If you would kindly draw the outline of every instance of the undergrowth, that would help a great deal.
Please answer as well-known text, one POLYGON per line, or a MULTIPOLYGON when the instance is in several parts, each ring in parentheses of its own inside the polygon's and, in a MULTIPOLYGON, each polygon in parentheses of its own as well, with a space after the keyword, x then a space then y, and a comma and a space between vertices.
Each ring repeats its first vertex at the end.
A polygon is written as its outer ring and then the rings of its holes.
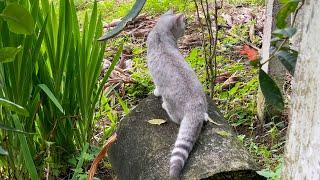
MULTIPOLYGON (((239 141, 243 143, 259 163, 264 170, 259 173, 272 178, 278 178, 281 167, 284 139, 285 122, 278 123, 272 122, 264 126, 262 132, 258 132, 257 128, 256 107, 256 102, 258 90, 258 80, 257 73, 258 69, 253 68, 245 58, 240 56, 237 52, 239 47, 246 43, 241 40, 250 38, 248 32, 251 24, 257 22, 251 22, 232 26, 231 32, 237 36, 228 35, 222 27, 219 33, 218 51, 217 60, 218 74, 222 74, 226 72, 237 75, 237 82, 231 86, 224 88, 222 83, 217 83, 215 88, 214 99, 219 109, 232 127, 237 132, 239 141)), ((108 119, 109 124, 97 124, 97 131, 101 130, 104 133, 97 132, 102 137, 99 143, 102 144, 112 133, 116 128, 118 122, 124 114, 126 114, 142 99, 152 92, 154 86, 146 64, 146 49, 145 44, 136 44, 131 37, 122 38, 126 44, 132 44, 133 59, 132 57, 133 66, 130 72, 133 83, 125 85, 125 95, 120 97, 119 95, 108 98, 102 98, 99 110, 96 117, 100 120, 104 118, 108 119)), ((189 16, 193 16, 195 8, 192 1, 174 0, 148 0, 142 13, 146 13, 151 16, 156 16, 171 8, 175 9, 179 12, 185 12, 189 16)), ((102 14, 102 19, 108 23, 115 19, 123 17, 132 6, 133 1, 102 1, 98 3, 98 9, 102 14)), ((186 60, 196 72, 200 81, 204 84, 204 88, 208 91, 206 86, 205 63, 201 45, 187 50, 186 60)), ((230 4, 238 6, 249 5, 253 8, 256 8, 251 5, 263 5, 264 0, 229 0, 230 4)), ((91 2, 79 0, 76 4, 78 8, 78 15, 80 19, 84 17, 84 13, 89 10, 93 6, 91 2)), ((252 43, 259 47, 261 46, 261 37, 255 35, 252 40, 252 43)), ((118 40, 116 39, 111 43, 107 43, 109 47, 118 40)), ((107 161, 105 167, 110 167, 107 161)), ((191 17, 192 21, 196 21, 194 17, 191 17)))

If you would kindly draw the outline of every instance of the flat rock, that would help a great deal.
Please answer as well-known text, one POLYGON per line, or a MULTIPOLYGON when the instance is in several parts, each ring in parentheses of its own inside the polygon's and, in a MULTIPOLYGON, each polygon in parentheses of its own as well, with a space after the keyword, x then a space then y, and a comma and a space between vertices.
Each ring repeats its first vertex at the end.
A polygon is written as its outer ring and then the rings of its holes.
MULTIPOLYGON (((179 126, 171 121, 166 113, 161 106, 161 98, 151 95, 145 99, 125 117, 121 120, 117 130, 117 140, 111 147, 108 153, 112 166, 120 180, 124 180, 169 179, 169 161, 171 153, 177 134, 179 126), (153 119, 163 119, 167 121, 161 125, 151 124, 148 121, 153 119)), ((264 179, 255 172, 259 168, 253 160, 249 153, 237 139, 235 134, 224 118, 217 110, 213 102, 208 97, 208 114, 213 120, 222 125, 218 126, 209 122, 205 123, 199 138, 192 151, 180 178, 183 179, 243 179, 247 180, 254 179, 264 179)))

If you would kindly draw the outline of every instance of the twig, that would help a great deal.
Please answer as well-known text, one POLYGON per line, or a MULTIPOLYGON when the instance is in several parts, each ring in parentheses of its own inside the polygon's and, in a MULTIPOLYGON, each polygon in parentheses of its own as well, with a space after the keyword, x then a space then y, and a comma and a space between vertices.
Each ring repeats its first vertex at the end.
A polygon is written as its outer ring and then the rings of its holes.
MULTIPOLYGON (((215 5, 214 14, 215 21, 215 25, 216 29, 215 34, 214 45, 213 49, 214 63, 214 71, 215 69, 214 77, 213 82, 212 80, 213 86, 212 93, 214 92, 215 82, 217 75, 217 63, 216 56, 217 48, 218 32, 219 32, 218 25, 218 9, 217 2, 216 0, 214 1, 215 5)), ((213 94, 212 95, 213 97, 213 94)))
POLYGON ((275 55, 283 46, 288 40, 288 38, 287 38, 285 39, 284 39, 276 50, 272 52, 272 53, 269 58, 260 65, 261 67, 268 62, 273 58, 275 57, 275 55))
POLYGON ((107 152, 111 146, 117 139, 117 134, 115 133, 110 137, 109 138, 104 146, 100 152, 96 157, 93 162, 88 173, 88 175, 87 179, 89 180, 93 180, 93 178, 95 174, 99 163, 107 154, 107 152))
MULTIPOLYGON (((205 32, 204 27, 201 21, 199 10, 199 8, 197 3, 196 1, 198 0, 194 0, 195 6, 196 6, 196 10, 197 14, 198 22, 200 24, 202 32, 201 31, 202 37, 202 47, 204 51, 205 52, 206 52, 205 37, 205 32)), ((204 57, 206 65, 206 81, 208 82, 210 81, 210 77, 208 63, 207 55, 208 54, 204 53, 204 57)), ((208 85, 207 83, 207 87, 208 89, 208 85)))

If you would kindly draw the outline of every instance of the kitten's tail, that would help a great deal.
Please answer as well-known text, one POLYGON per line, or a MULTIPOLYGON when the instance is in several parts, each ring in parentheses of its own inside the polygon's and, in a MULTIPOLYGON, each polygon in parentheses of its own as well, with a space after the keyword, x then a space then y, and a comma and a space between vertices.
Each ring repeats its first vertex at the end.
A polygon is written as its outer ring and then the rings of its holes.
POLYGON ((186 113, 186 114, 181 122, 177 138, 171 155, 170 164, 170 169, 169 173, 171 179, 176 179, 178 178, 193 147, 200 133, 203 123, 205 119, 204 114, 199 115, 197 112, 197 114, 191 113, 186 113))

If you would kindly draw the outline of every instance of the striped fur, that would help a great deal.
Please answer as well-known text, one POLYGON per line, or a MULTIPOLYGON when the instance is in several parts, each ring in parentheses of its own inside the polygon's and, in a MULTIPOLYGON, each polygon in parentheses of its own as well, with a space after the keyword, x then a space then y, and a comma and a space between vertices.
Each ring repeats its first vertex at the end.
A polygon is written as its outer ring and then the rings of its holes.
POLYGON ((153 29, 148 35, 147 44, 147 54, 148 66, 156 88, 153 93, 157 96, 161 96, 163 102, 162 106, 169 116, 172 121, 180 125, 179 131, 177 137, 171 156, 170 163, 170 169, 169 173, 171 178, 175 179, 179 177, 191 151, 199 135, 207 110, 207 103, 204 91, 202 86, 198 79, 196 74, 181 54, 177 46, 177 39, 182 36, 185 28, 185 19, 183 14, 174 14, 171 12, 167 12, 166 14, 162 15, 153 29))
POLYGON ((200 133, 203 123, 204 118, 205 120, 204 114, 198 116, 198 114, 190 113, 186 113, 186 114, 182 121, 181 122, 177 138, 171 155, 170 164, 170 177, 175 178, 179 177, 180 173, 181 172, 196 141, 200 133), (195 123, 190 123, 190 122, 194 122, 195 123))

